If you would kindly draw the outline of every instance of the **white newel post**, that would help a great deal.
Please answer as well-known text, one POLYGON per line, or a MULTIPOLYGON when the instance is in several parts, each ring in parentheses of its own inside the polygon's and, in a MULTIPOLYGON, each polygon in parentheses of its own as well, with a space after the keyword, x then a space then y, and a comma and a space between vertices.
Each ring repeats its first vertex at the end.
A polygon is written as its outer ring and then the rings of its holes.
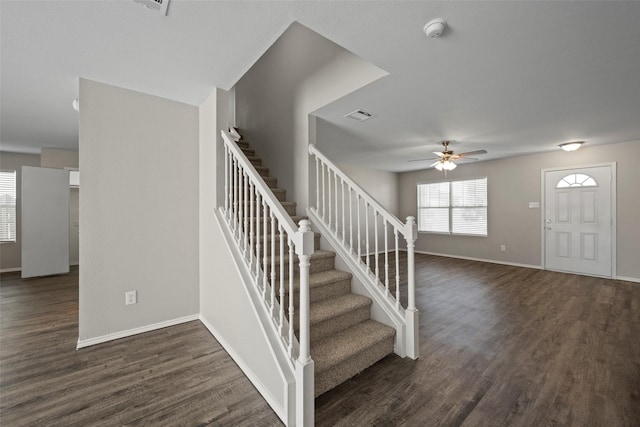
POLYGON ((408 305, 405 311, 407 346, 407 355, 414 360, 419 357, 419 314, 415 304, 415 242, 417 238, 417 226, 414 217, 410 216, 406 218, 405 231, 405 235, 407 246, 408 289, 408 305))
POLYGON ((299 354, 296 364, 296 425, 302 427, 314 426, 314 364, 310 354, 309 294, 309 275, 310 257, 314 250, 314 237, 308 220, 302 220, 299 224, 296 242, 296 253, 299 257, 300 277, 300 286, 299 295, 300 303, 299 316, 300 320, 299 345, 299 354))

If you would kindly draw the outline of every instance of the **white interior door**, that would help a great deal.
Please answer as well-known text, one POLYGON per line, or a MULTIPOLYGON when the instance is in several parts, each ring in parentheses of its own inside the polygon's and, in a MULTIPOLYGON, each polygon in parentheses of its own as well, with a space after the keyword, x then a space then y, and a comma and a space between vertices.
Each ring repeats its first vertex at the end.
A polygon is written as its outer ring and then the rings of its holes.
POLYGON ((23 278, 65 273, 69 273, 69 173, 65 170, 22 166, 22 173, 21 209, 22 237, 22 254, 21 269, 23 278))
POLYGON ((608 165, 575 169, 545 171, 545 215, 544 219, 545 237, 545 269, 608 277, 612 277, 612 168, 608 165))

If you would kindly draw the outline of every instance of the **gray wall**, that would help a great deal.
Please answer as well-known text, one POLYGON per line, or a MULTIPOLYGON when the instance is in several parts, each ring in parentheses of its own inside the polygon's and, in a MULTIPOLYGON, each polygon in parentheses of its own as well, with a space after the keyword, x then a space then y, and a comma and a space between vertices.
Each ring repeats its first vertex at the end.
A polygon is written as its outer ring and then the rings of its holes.
POLYGON ((196 315, 198 310, 198 108, 168 100, 88 80, 80 79, 80 164, 82 168, 82 192, 80 196, 80 259, 79 342, 196 315), (138 290, 138 304, 125 306, 125 291, 138 290))
POLYGON ((17 184, 16 217, 16 233, 17 237, 16 242, 6 242, 0 243, 0 271, 15 271, 21 269, 21 251, 22 253, 21 241, 21 166, 40 166, 40 155, 22 154, 6 152, 0 152, 0 169, 4 171, 17 171, 16 186, 17 184))
MULTIPOLYGON (((536 266, 541 266, 541 209, 528 209, 528 202, 541 202, 541 170, 547 168, 570 167, 617 161, 617 276, 640 279, 640 191, 640 169, 638 165, 640 158, 640 141, 590 147, 586 145, 576 152, 568 153, 558 150, 546 153, 482 162, 464 164, 448 174, 449 180, 488 176, 488 237, 454 236, 420 233, 416 245, 416 250, 449 255, 536 266), (500 252, 501 243, 507 246, 507 252, 500 252)), ((399 209, 401 216, 416 215, 416 187, 418 183, 444 180, 444 173, 431 169, 399 174, 399 209)))
POLYGON ((308 205, 308 144, 315 142, 315 125, 310 132, 309 114, 323 106, 385 75, 383 71, 298 23, 293 23, 240 80, 235 86, 236 104, 236 123, 266 165, 278 179, 278 186, 287 189, 288 199, 298 203, 298 214, 304 214, 304 210, 308 205))

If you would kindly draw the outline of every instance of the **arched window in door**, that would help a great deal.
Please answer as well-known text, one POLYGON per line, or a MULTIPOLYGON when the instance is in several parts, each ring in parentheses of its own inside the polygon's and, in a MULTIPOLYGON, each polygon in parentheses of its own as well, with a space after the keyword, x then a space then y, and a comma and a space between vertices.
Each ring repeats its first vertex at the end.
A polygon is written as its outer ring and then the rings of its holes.
POLYGON ((559 180, 555 188, 587 187, 594 187, 598 186, 598 185, 594 178, 588 175, 584 174, 576 173, 567 175, 559 180))

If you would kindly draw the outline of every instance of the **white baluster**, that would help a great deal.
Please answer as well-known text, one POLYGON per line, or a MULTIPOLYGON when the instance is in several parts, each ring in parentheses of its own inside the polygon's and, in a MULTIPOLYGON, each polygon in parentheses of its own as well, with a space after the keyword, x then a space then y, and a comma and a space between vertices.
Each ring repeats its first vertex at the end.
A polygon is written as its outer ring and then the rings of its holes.
POLYGON ((234 156, 232 167, 232 190, 233 204, 231 220, 232 220, 232 229, 235 235, 236 225, 237 200, 236 198, 237 186, 237 172, 236 174, 237 162, 234 156))
POLYGON ((332 217, 333 213, 332 208, 332 200, 333 198, 331 192, 331 170, 327 168, 328 192, 327 196, 328 200, 328 225, 330 232, 332 229, 332 217))
POLYGON ((268 229, 268 225, 267 221, 268 215, 268 208, 263 198, 263 227, 264 231, 263 248, 263 295, 264 301, 267 301, 266 288, 267 290, 268 266, 268 229))
POLYGON ((338 237, 338 176, 334 170, 333 175, 333 182, 334 186, 333 187, 335 193, 334 195, 336 208, 335 206, 336 212, 336 237, 338 237))
POLYGON ((400 308, 400 297, 399 293, 400 293, 399 287, 400 283, 400 272, 399 262, 398 239, 398 230, 396 229, 394 230, 395 238, 395 249, 396 271, 396 307, 400 308))
POLYGON ((249 268, 251 269, 253 262, 255 244, 254 240, 254 236, 255 208, 255 186, 253 182, 251 182, 249 188, 250 199, 249 220, 249 268))
POLYGON ((255 216, 251 222, 255 221, 256 231, 256 248, 255 271, 255 277, 256 283, 260 284, 259 283, 260 262, 261 258, 261 244, 260 215, 259 215, 261 208, 262 198, 256 186, 256 212, 255 216))
POLYGON ((244 244, 243 250, 245 259, 248 259, 247 255, 248 241, 249 230, 248 221, 249 214, 248 213, 249 202, 248 195, 248 186, 249 182, 248 175, 244 172, 244 203, 243 201, 244 209, 244 217, 243 215, 244 228, 243 232, 244 238, 243 244, 244 244))
POLYGON ((279 273, 280 277, 279 302, 279 329, 281 336, 284 334, 284 313, 285 295, 284 280, 285 276, 284 263, 285 256, 284 251, 284 231, 280 223, 278 227, 279 237, 279 252, 280 268, 279 273))
POLYGON ((370 267, 370 251, 369 226, 368 203, 365 199, 364 205, 365 213, 365 232, 366 244, 365 248, 366 252, 366 258, 367 274, 371 274, 370 267))
POLYGON ((352 190, 350 186, 348 184, 349 196, 349 244, 350 250, 353 254, 353 211, 352 194, 352 190))
POLYGON ((342 242, 343 246, 345 245, 346 237, 346 233, 345 212, 345 206, 346 202, 345 191, 345 183, 343 179, 341 179, 341 189, 342 197, 341 195, 342 215, 342 242))
POLYGON ((274 313, 275 301, 276 285, 276 263, 275 259, 276 253, 275 245, 276 237, 276 221, 273 212, 271 212, 271 274, 271 278, 270 282, 271 284, 271 296, 270 307, 272 315, 273 317, 274 313))
POLYGON ((288 316, 289 323, 289 328, 288 351, 291 358, 294 358, 293 351, 294 329, 294 250, 293 245, 291 239, 288 239, 289 255, 289 318, 288 316))
POLYGON ((229 218, 228 217, 229 211, 229 182, 228 177, 229 179, 229 150, 225 142, 224 149, 225 167, 224 171, 225 177, 224 185, 225 203, 225 217, 229 218))
POLYGON ((320 171, 320 167, 319 158, 317 157, 315 158, 316 162, 316 208, 319 213, 320 207, 320 175, 319 177, 320 171))
POLYGON ((357 192, 356 194, 357 208, 357 235, 358 257, 358 261, 362 263, 361 258, 362 257, 361 252, 361 228, 360 217, 361 219, 360 210, 360 196, 357 192))
POLYGON ((375 271, 376 279, 379 280, 379 261, 378 238, 378 212, 373 207, 374 213, 374 232, 375 236, 374 237, 375 267, 375 271))
POLYGON ((326 222, 325 214, 326 210, 326 198, 325 177, 325 166, 323 162, 322 164, 322 172, 321 170, 322 178, 322 216, 321 214, 322 220, 326 222))
POLYGON ((385 219, 384 223, 385 243, 385 290, 388 296, 389 292, 389 273, 388 252, 389 251, 388 244, 388 223, 385 219))

